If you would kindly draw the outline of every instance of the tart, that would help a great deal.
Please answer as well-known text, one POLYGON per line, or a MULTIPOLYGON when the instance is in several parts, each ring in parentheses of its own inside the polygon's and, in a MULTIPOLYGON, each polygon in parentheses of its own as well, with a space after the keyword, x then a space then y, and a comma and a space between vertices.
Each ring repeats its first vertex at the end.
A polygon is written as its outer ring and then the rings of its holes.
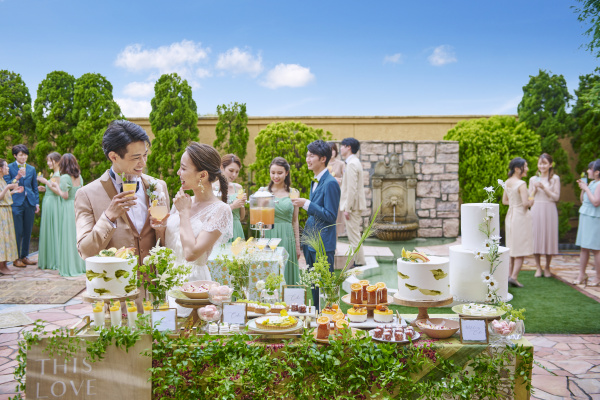
POLYGON ((376 322, 389 323, 393 322, 393 311, 388 308, 387 306, 383 305, 378 305, 376 309, 374 311, 374 321, 376 322))
POLYGON ((354 304, 353 308, 347 310, 348 319, 350 322, 357 323, 365 322, 367 319, 367 308, 363 306, 355 305, 354 304))
POLYGON ((296 325, 297 321, 295 317, 289 316, 273 316, 271 317, 261 317, 256 319, 256 326, 263 329, 272 330, 290 328, 296 325))

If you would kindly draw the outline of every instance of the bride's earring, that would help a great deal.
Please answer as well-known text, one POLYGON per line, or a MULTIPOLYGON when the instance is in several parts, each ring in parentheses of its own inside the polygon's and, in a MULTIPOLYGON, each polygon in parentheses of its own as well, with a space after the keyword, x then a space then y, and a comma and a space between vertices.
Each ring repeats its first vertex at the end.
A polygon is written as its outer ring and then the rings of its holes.
POLYGON ((198 188, 199 187, 202 194, 203 194, 205 190, 203 184, 202 185, 202 180, 200 180, 198 184, 198 188))

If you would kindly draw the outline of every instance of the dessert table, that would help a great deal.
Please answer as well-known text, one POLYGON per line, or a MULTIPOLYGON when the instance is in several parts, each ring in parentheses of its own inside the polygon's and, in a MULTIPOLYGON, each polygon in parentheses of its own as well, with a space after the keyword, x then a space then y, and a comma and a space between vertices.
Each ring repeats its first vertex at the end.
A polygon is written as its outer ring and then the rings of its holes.
MULTIPOLYGON (((273 251, 266 248, 262 250, 256 249, 252 254, 251 258, 254 262, 250 269, 250 285, 249 289, 250 295, 250 300, 259 300, 259 293, 256 289, 255 283, 261 280, 265 280, 270 273, 280 274, 284 274, 289 255, 286 249, 280 246, 273 251)), ((234 257, 231 251, 231 244, 229 243, 213 250, 208 260, 207 265, 210 271, 212 280, 218 282, 222 285, 226 285, 230 286, 230 276, 226 267, 220 264, 218 258, 225 256, 232 258, 234 257)))

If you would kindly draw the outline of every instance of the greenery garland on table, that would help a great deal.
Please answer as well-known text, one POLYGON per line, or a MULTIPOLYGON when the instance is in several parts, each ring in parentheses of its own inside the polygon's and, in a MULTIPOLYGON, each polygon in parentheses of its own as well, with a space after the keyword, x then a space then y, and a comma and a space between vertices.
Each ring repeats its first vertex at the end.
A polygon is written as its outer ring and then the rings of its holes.
MULTIPOLYGON (((153 334, 153 347, 143 355, 152 357, 153 399, 306 399, 323 398, 346 399, 387 398, 415 398, 436 399, 444 397, 460 399, 481 398, 510 398, 515 385, 515 376, 522 378, 527 390, 531 390, 532 351, 521 346, 507 347, 502 349, 490 348, 470 360, 469 366, 464 369, 453 362, 438 356, 435 343, 418 342, 414 345, 401 346, 387 343, 376 343, 362 331, 356 337, 337 340, 326 346, 317 345, 311 333, 306 331, 299 340, 274 344, 254 343, 252 337, 244 334, 230 336, 226 339, 207 335, 202 336, 174 337, 158 331, 152 331, 143 315, 138 321, 138 330, 132 330, 127 327, 105 329, 99 332, 100 338, 94 342, 68 335, 65 328, 53 331, 45 351, 50 354, 72 356, 80 346, 86 345, 91 362, 101 360, 108 346, 113 344, 123 349, 131 349, 143 334, 153 334), (431 367, 430 376, 415 382, 412 377, 431 367), (503 373, 519 357, 515 374, 503 373)), ((14 376, 18 383, 17 391, 25 390, 26 351, 39 342, 44 332, 44 325, 38 320, 33 330, 24 334, 24 340, 19 342, 18 363, 14 376)), ((20 393, 12 399, 23 399, 20 393)))

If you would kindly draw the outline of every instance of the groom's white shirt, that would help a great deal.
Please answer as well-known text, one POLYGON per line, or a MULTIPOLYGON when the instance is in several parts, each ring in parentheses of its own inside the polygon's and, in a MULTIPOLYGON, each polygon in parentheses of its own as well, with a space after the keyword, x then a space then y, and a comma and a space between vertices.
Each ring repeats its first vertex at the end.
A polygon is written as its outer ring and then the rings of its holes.
MULTIPOLYGON (((138 184, 138 189, 136 193, 137 200, 136 201, 136 205, 128 210, 127 213, 130 219, 133 223, 139 233, 141 233, 148 216, 148 202, 146 196, 145 190, 140 177, 137 178, 138 184)), ((122 185, 122 179, 120 175, 116 174, 115 175, 116 180, 111 177, 112 182, 118 194, 120 192, 122 185)))

